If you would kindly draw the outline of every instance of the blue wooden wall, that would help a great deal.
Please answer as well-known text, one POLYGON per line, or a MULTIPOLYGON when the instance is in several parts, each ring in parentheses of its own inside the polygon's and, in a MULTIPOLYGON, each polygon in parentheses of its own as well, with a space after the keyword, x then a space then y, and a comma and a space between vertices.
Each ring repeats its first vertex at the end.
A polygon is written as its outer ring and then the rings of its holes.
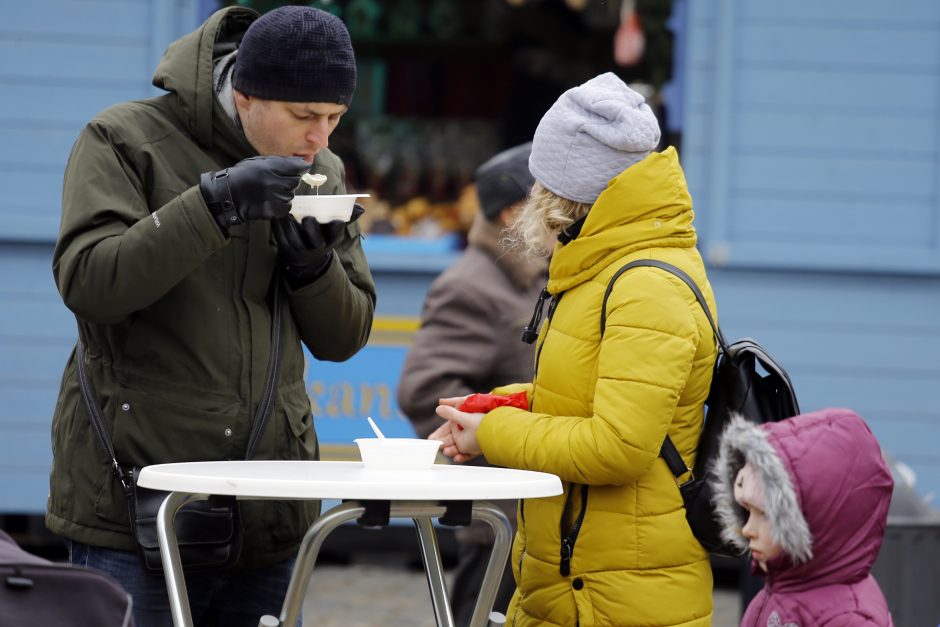
POLYGON ((753 335, 779 358, 792 376, 804 411, 830 406, 849 406, 866 418, 886 450, 915 469, 920 493, 940 495, 940 405, 937 393, 940 385, 940 208, 940 3, 935 0, 828 0, 824 2, 781 2, 766 0, 691 0, 687 6, 682 158, 694 199, 701 248, 709 262, 723 326, 729 336, 753 335))
MULTIPOLYGON (((696 203, 697 225, 719 302, 721 321, 729 336, 753 336, 770 349, 793 375, 804 411, 832 405, 855 407, 869 422, 886 449, 916 470, 921 493, 940 493, 940 405, 932 392, 940 386, 940 321, 940 200, 937 189, 940 130, 940 3, 935 0, 829 0, 815 3, 762 0, 691 0, 688 12, 682 157, 696 203)), ((193 0, 0 0, 5 22, 0 29, 0 257, 0 512, 40 513, 44 509, 50 460, 49 425, 61 371, 74 340, 74 322, 60 301, 51 277, 51 252, 58 225, 61 176, 72 142, 86 120, 111 103, 151 95, 150 76, 165 45, 204 18, 204 3, 193 0)), ((371 345, 350 363, 331 368, 313 368, 308 376, 312 402, 323 410, 316 424, 326 443, 343 443, 361 435, 362 413, 377 413, 391 432, 408 433, 393 401, 393 387, 428 281, 454 258, 437 251, 407 255, 383 248, 380 237, 365 240, 379 288, 379 318, 371 345)))
POLYGON ((152 74, 167 44, 192 28, 197 23, 196 0, 32 0, 28 2, 3 1, 3 24, 0 28, 0 90, 4 100, 0 114, 0 187, 6 192, 0 198, 0 235, 5 239, 51 241, 58 229, 61 176, 67 156, 79 130, 95 113, 121 100, 147 97, 158 92, 150 84, 152 74))
POLYGON ((51 459, 50 424, 61 372, 75 339, 75 323, 58 296, 51 274, 51 256, 59 222, 62 173, 71 147, 84 123, 100 110, 122 100, 147 97, 158 92, 149 82, 166 45, 199 23, 197 0, 3 0, 0 4, 0 138, 0 280, 0 512, 40 513, 44 510, 51 459))

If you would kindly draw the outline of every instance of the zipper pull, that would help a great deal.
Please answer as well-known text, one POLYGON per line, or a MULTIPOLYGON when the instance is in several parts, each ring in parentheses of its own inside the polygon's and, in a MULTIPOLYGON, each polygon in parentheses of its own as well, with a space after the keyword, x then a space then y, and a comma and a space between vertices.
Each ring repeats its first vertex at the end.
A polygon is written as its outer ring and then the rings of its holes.
POLYGON ((570 562, 573 552, 573 548, 570 539, 567 537, 563 537, 561 545, 561 551, 560 574, 566 577, 570 575, 570 562))
POLYGON ((550 295, 547 288, 543 288, 539 296, 531 319, 528 325, 525 326, 521 336, 521 341, 530 344, 534 343, 537 338, 540 324, 542 319, 544 303, 548 299, 550 295))

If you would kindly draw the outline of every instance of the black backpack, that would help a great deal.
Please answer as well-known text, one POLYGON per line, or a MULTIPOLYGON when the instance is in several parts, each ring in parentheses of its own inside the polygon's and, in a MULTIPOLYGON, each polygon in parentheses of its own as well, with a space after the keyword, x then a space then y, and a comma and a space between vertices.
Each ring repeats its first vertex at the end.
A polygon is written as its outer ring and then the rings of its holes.
POLYGON ((706 401, 707 409, 697 448, 696 462, 693 468, 688 467, 667 435, 659 452, 677 479, 691 470, 691 478, 679 486, 685 507, 687 520, 694 535, 707 551, 715 554, 735 557, 743 555, 742 551, 725 542, 720 536, 721 526, 714 514, 712 465, 718 456, 720 437, 732 414, 740 414, 747 419, 758 424, 783 420, 799 413, 799 407, 789 376, 762 347, 751 339, 741 339, 729 345, 711 315, 704 297, 696 284, 685 272, 670 264, 649 258, 628 263, 617 271, 608 283, 602 306, 601 321, 601 337, 606 327, 606 304, 616 281, 624 272, 639 266, 655 267, 675 275, 690 287, 708 319, 719 346, 709 395, 706 401))

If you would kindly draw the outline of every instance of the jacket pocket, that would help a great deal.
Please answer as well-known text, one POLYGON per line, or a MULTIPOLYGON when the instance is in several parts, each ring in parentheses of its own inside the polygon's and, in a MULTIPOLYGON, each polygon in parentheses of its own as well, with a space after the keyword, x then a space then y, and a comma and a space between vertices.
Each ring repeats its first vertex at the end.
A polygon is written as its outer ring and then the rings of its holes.
POLYGON ((163 387, 146 392, 129 386, 121 386, 104 406, 104 411, 113 418, 113 443, 118 461, 125 465, 141 467, 157 463, 243 459, 251 425, 238 400, 232 397, 204 392, 198 395, 163 387))
MULTIPOLYGON (((151 464, 196 461, 211 461, 244 458, 244 451, 236 452, 236 444, 245 449, 250 425, 239 415, 240 403, 228 397, 206 393, 199 395, 185 394, 175 390, 162 388, 151 393, 124 385, 117 387, 103 405, 103 413, 113 426, 111 436, 116 458, 122 465, 143 467, 151 464)), ((129 525, 126 498, 119 480, 110 472, 106 472, 96 495, 95 508, 97 517, 123 525, 129 525)))
POLYGON ((279 411, 280 427, 283 434, 279 441, 278 454, 281 459, 292 460, 314 460, 319 459, 318 441, 314 428, 310 401, 302 382, 291 386, 283 395, 283 404, 279 411))
MULTIPOLYGON (((278 455, 281 459, 294 460, 319 460, 318 442, 313 424, 311 409, 303 381, 288 387, 283 394, 283 405, 277 410, 278 426, 281 432, 279 436, 278 455)), ((299 540, 319 514, 320 501, 294 500, 292 501, 277 501, 267 511, 265 517, 273 536, 279 544, 299 540)))

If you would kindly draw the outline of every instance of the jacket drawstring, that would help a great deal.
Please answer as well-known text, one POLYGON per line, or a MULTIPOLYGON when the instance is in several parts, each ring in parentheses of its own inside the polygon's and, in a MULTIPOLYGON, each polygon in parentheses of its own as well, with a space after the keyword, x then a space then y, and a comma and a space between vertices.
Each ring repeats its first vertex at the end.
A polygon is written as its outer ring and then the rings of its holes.
POLYGON ((537 338, 539 329, 543 315, 544 303, 551 296, 547 288, 543 288, 538 298, 532 317, 529 323, 524 327, 520 340, 528 344, 532 344, 537 338))

